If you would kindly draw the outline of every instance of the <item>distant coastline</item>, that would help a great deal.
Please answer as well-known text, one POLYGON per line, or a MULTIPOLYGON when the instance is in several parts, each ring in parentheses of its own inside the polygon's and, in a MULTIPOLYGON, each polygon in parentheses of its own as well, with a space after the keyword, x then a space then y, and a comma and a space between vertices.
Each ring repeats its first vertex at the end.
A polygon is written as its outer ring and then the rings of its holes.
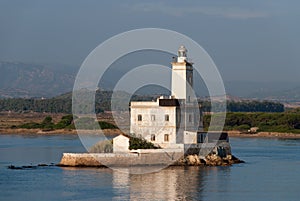
MULTIPOLYGON (((59 129, 55 128, 54 129, 32 128, 31 129, 25 128, 19 128, 17 127, 25 123, 29 123, 36 122, 41 123, 46 116, 51 116, 55 125, 60 122, 63 116, 67 114, 37 113, 8 113, 2 112, 0 115, 0 134, 35 134, 39 135, 48 134, 48 135, 55 134, 57 135, 62 134, 77 134, 77 130, 73 128, 68 127, 68 128, 59 129)), ((228 129, 229 137, 252 138, 269 138, 300 139, 300 133, 294 132, 296 133, 282 132, 272 132, 274 131, 266 132, 259 132, 252 134, 232 129, 228 129)), ((103 113, 97 116, 98 120, 114 124, 111 114, 103 113)), ((116 128, 113 129, 111 128, 101 130, 106 134, 104 135, 112 136, 117 135, 122 133, 122 131, 116 128)), ((88 130, 80 130, 80 134, 96 134, 100 132, 96 129, 92 129, 88 130)))
POLYGON ((287 133, 271 132, 258 132, 254 134, 243 133, 239 131, 227 131, 229 135, 229 137, 247 138, 272 138, 289 139, 300 139, 300 134, 291 133, 287 133))
MULTIPOLYGON (((42 134, 48 135, 53 134, 57 135, 60 134, 64 135, 73 134, 79 134, 77 133, 84 134, 99 134, 99 131, 97 130, 84 130, 66 129, 59 129, 46 131, 41 129, 14 129, 6 128, 4 129, 0 129, 0 135, 3 134, 9 134, 13 135, 14 134, 18 135, 22 134, 23 135, 29 134, 44 135, 42 134)), ((102 130, 105 136, 115 136, 122 133, 119 129, 104 129, 106 130, 102 130)))
MULTIPOLYGON (((53 134, 57 135, 62 134, 62 135, 73 134, 78 134, 78 132, 81 134, 97 134, 100 132, 97 130, 78 130, 78 131, 74 129, 59 129, 48 131, 44 131, 41 129, 16 129, 7 128, 3 129, 0 129, 0 134, 25 134, 23 135, 29 134, 44 135, 42 134, 48 135, 53 134)), ((300 134, 290 133, 268 132, 260 132, 253 134, 241 133, 243 132, 237 131, 227 131, 229 135, 229 137, 246 138, 270 138, 291 139, 300 139, 300 134)), ((118 129, 106 129, 101 131, 107 136, 115 136, 122 133, 122 131, 118 129)))

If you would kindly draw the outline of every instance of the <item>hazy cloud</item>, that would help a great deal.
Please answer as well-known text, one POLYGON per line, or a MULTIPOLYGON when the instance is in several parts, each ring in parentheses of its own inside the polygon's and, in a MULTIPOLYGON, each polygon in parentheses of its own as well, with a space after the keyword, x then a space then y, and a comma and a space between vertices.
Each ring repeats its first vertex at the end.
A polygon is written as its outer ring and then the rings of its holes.
POLYGON ((192 6, 183 6, 177 7, 169 5, 167 5, 163 3, 139 3, 137 4, 132 5, 128 5, 125 7, 130 7, 131 10, 143 12, 157 12, 168 15, 180 17, 189 14, 199 14, 229 18, 236 19, 262 18, 268 17, 269 13, 265 11, 262 11, 254 9, 249 9, 238 7, 224 7, 198 6, 200 5, 192 6))

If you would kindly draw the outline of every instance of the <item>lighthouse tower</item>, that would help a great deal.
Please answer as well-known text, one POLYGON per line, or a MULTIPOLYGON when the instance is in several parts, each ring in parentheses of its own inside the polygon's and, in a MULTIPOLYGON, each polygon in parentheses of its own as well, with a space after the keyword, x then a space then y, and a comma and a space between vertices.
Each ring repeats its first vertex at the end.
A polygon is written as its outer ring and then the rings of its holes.
POLYGON ((191 102, 191 98, 193 93, 193 68, 192 63, 187 61, 187 50, 184 46, 180 46, 178 50, 178 56, 176 60, 172 62, 172 86, 171 88, 172 92, 172 96, 177 99, 184 99, 186 103, 187 103, 191 102))

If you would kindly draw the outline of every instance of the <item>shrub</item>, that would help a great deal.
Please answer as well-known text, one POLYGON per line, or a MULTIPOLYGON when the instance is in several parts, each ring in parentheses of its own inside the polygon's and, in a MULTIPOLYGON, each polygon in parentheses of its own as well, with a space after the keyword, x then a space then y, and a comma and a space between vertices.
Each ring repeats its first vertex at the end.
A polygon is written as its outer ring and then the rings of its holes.
POLYGON ((117 129, 118 127, 113 124, 112 124, 108 122, 102 121, 100 121, 98 122, 102 130, 103 129, 117 129))
POLYGON ((61 129, 66 128, 72 124, 73 122, 73 115, 65 115, 67 116, 63 116, 60 121, 61 122, 59 122, 53 127, 56 129, 61 129))
POLYGON ((149 142, 143 138, 141 137, 137 137, 133 135, 130 137, 129 144, 129 148, 130 150, 135 149, 157 149, 161 148, 159 146, 155 146, 153 143, 149 142))
POLYGON ((250 128, 250 126, 246 124, 242 124, 242 125, 236 127, 237 130, 242 131, 248 131, 250 128))
POLYGON ((43 121, 42 124, 46 125, 47 124, 51 124, 52 122, 52 117, 50 116, 46 116, 43 121))
POLYGON ((102 140, 104 141, 100 141, 91 147, 89 150, 90 153, 112 153, 113 151, 113 144, 112 140, 102 140))
POLYGON ((33 123, 26 123, 22 125, 18 126, 18 128, 31 129, 33 129, 42 128, 41 124, 32 122, 33 123))

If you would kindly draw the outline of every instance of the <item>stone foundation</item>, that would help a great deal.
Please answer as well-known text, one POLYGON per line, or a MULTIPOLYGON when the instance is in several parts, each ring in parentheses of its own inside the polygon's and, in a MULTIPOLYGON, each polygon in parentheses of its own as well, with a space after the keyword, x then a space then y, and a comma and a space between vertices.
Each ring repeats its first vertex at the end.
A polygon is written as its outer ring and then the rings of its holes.
POLYGON ((62 158, 58 166, 84 167, 118 167, 141 166, 162 165, 185 166, 226 166, 231 165, 237 163, 242 163, 244 162, 231 155, 226 155, 225 157, 221 157, 216 154, 210 154, 205 157, 194 154, 195 155, 186 155, 182 152, 163 152, 159 153, 156 152, 152 153, 146 153, 138 154, 140 153, 118 154, 107 154, 99 153, 95 154, 89 153, 82 154, 70 153, 64 153, 62 158))
POLYGON ((229 166, 233 164, 243 163, 245 162, 241 160, 232 155, 228 155, 224 157, 221 157, 215 154, 210 154, 205 157, 202 157, 198 155, 188 155, 184 157, 177 161, 174 165, 183 166, 229 166))

